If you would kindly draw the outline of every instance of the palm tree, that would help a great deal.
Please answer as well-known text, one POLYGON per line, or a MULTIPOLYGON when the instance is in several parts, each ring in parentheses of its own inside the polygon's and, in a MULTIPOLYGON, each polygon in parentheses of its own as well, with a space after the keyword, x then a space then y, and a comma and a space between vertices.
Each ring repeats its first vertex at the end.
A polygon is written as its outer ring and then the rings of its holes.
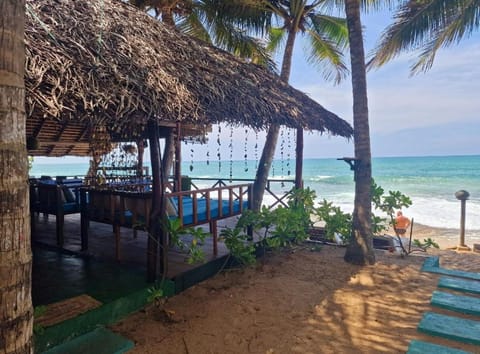
POLYGON ((31 277, 32 257, 30 243, 30 233, 28 193, 28 165, 25 138, 25 127, 26 123, 25 108, 24 65, 25 50, 24 46, 25 0, 2 0, 0 4, 0 51, 0 122, 0 205, 0 274, 0 353, 32 353, 33 311, 31 297, 31 277))
MULTIPOLYGON (((304 0, 260 0, 256 5, 258 9, 272 15, 276 21, 280 23, 281 27, 270 29, 269 49, 276 50, 286 36, 286 41, 283 56, 280 78, 288 83, 290 76, 295 41, 299 33, 305 34, 310 42, 310 53, 308 60, 313 64, 321 65, 325 78, 339 82, 347 74, 347 69, 342 60, 342 51, 347 46, 348 42, 346 23, 344 19, 328 15, 323 12, 333 3, 327 0, 315 0, 311 2, 304 0)), ((269 173, 273 159, 280 129, 280 125, 272 125, 269 129, 259 163, 259 166, 253 188, 253 210, 260 209, 269 173)), ((303 129, 299 128, 297 132, 296 167, 296 188, 302 188, 301 176, 303 157, 303 129)))
POLYGON ((345 0, 345 10, 347 21, 350 45, 350 52, 352 83, 355 157, 354 163, 355 189, 355 196, 352 227, 352 236, 344 257, 346 262, 363 265, 375 263, 375 256, 373 250, 371 216, 371 183, 372 177, 368 109, 365 56, 364 51, 360 10, 361 0, 345 0))
POLYGON ((265 15, 247 6, 240 0, 225 1, 221 0, 130 0, 131 3, 140 8, 153 13, 164 23, 177 27, 180 31, 205 41, 232 53, 242 58, 246 58, 255 63, 273 68, 274 65, 262 42, 249 34, 249 32, 262 33, 268 20, 265 15), (247 27, 248 31, 243 28, 247 27))
POLYGON ((419 60, 411 67, 412 73, 428 70, 432 65, 438 49, 458 42, 464 38, 469 36, 480 27, 480 0, 430 0, 426 1, 414 0, 407 0, 397 10, 395 16, 395 22, 387 28, 383 35, 382 40, 376 49, 376 53, 370 64, 377 66, 381 66, 402 52, 410 50, 421 49, 419 60))

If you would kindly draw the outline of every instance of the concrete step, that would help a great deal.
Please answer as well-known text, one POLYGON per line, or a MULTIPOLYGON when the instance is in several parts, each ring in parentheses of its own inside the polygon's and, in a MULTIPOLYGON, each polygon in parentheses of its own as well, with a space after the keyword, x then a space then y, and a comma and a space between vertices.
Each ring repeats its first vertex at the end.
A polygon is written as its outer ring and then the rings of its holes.
POLYGON ((407 353, 408 354, 427 354, 432 353, 439 354, 468 354, 471 352, 468 352, 440 345, 422 341, 418 340, 411 340, 407 353))
POLYGON ((126 352, 134 347, 134 343, 131 341, 105 328, 98 328, 93 331, 87 333, 55 347, 43 353, 46 354, 83 354, 87 353, 104 354, 120 354, 126 352))
POLYGON ((431 300, 431 304, 438 307, 466 314, 476 315, 480 315, 480 298, 476 297, 457 295, 439 291, 434 291, 431 300))
POLYGON ((431 312, 425 312, 417 328, 421 332, 431 335, 453 340, 456 340, 465 343, 480 345, 480 322, 472 320, 449 316, 444 315, 431 312))

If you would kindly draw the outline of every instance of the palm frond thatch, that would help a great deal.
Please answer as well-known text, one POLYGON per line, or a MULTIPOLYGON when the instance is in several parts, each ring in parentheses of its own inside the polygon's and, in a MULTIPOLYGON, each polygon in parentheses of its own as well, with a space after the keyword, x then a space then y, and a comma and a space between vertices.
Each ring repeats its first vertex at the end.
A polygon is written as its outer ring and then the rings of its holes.
POLYGON ((225 122, 235 125, 248 126, 258 130, 263 129, 274 123, 324 132, 349 138, 352 134, 351 126, 304 94, 280 81, 277 76, 258 66, 246 63, 225 52, 205 43, 182 34, 129 5, 117 0, 27 0, 26 49, 26 86, 27 138, 39 140, 40 144, 31 154, 38 155, 86 155, 85 147, 92 139, 92 135, 100 126, 112 137, 118 140, 143 136, 148 122, 153 119, 159 124, 180 122, 197 125, 225 122))

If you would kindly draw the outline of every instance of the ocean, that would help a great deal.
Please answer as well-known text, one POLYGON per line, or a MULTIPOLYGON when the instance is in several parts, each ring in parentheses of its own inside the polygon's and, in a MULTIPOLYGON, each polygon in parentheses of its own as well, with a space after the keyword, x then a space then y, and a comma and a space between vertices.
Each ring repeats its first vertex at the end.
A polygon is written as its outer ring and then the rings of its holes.
MULTIPOLYGON (((396 157, 374 158, 372 162, 373 175, 376 182, 386 190, 400 191, 412 199, 413 205, 404 211, 405 215, 424 225, 435 227, 458 229, 460 224, 460 202, 453 196, 457 190, 466 190, 471 194, 466 206, 466 226, 469 236, 480 237, 480 156, 416 157, 396 157)), ((316 192, 318 202, 324 199, 332 202, 347 212, 353 211, 354 190, 353 172, 345 162, 334 159, 304 159, 304 184, 316 192)), ((191 177, 214 178, 221 178, 227 181, 231 178, 254 178, 257 162, 252 160, 242 161, 224 161, 203 161, 183 162, 182 167, 183 174, 191 177)), ((88 163, 68 163, 63 159, 56 159, 54 163, 33 163, 30 176, 51 175, 83 176, 88 171, 88 163)), ((287 181, 294 179, 294 160, 274 160, 271 177, 279 181, 271 185, 273 190, 286 191, 292 187, 292 183, 287 181)), ((209 187, 212 182, 203 180, 193 181, 198 187, 209 187)), ((269 201, 274 198, 266 195, 264 200, 269 201)))

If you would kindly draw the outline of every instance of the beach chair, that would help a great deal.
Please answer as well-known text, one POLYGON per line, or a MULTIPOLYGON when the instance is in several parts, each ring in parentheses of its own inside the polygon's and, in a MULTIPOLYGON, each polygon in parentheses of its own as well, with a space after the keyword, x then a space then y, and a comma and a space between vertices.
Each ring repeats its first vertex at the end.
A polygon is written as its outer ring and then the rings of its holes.
POLYGON ((30 185, 30 203, 31 221, 32 235, 35 231, 35 214, 43 214, 46 218, 50 215, 55 215, 56 219, 56 242, 58 246, 62 247, 64 243, 64 216, 70 214, 80 213, 80 196, 79 191, 83 183, 81 179, 58 179, 56 180, 44 178, 39 180, 31 180, 30 185))

